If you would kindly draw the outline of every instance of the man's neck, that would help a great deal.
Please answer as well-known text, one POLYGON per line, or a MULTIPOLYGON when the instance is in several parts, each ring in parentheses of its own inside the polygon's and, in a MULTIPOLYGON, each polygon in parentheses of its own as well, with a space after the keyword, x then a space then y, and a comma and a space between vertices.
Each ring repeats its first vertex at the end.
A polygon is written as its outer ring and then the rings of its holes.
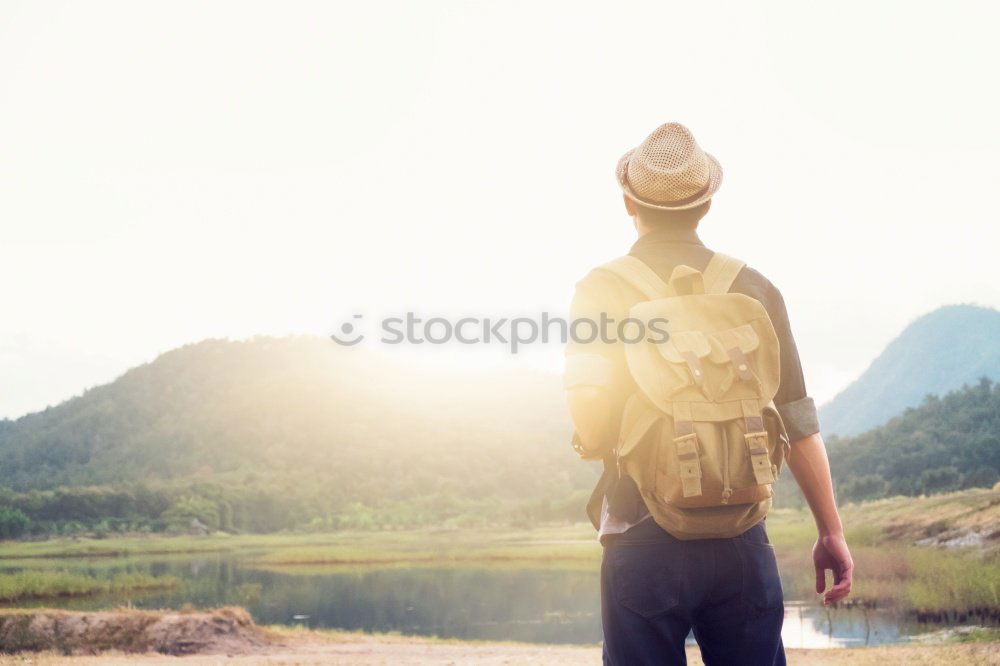
POLYGON ((645 238, 648 240, 662 239, 667 240, 680 240, 699 241, 697 230, 697 224, 694 225, 682 223, 671 224, 647 225, 642 223, 641 220, 636 220, 635 226, 638 238, 645 238))

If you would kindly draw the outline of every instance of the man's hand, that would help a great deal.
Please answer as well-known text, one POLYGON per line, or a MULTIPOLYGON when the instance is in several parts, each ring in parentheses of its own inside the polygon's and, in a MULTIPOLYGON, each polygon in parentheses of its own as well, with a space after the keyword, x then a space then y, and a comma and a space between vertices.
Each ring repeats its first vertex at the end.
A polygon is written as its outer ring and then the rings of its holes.
POLYGON ((821 435, 816 433, 792 443, 788 463, 811 509, 820 535, 813 549, 813 557, 816 573, 816 591, 821 594, 825 592, 824 603, 828 605, 841 600, 850 593, 853 579, 853 561, 843 535, 843 528, 835 500, 827 455, 821 435), (833 572, 834 585, 826 591, 825 572, 828 568, 833 572))
POLYGON ((837 602, 847 597, 851 590, 853 576, 854 564, 845 539, 842 534, 834 535, 820 536, 813 549, 813 557, 816 574, 816 592, 821 595, 826 588, 826 580, 825 571, 829 569, 833 574, 833 585, 824 593, 824 604, 829 605, 837 602))

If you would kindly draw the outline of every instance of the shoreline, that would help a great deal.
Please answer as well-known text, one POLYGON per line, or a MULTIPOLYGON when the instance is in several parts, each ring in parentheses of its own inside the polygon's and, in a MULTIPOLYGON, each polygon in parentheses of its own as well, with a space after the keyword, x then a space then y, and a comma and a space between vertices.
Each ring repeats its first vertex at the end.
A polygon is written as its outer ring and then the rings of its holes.
MULTIPOLYGON (((274 664, 323 664, 437 666, 460 663, 481 666, 516 664, 528 666, 563 666, 601 663, 600 644, 555 644, 449 639, 392 634, 379 634, 255 624, 249 613, 241 607, 225 607, 206 611, 148 611, 125 609, 105 611, 77 612, 48 609, 20 609, 0 612, 0 647, 13 653, 0 656, 0 666, 29 663, 35 666, 72 666, 141 664, 145 666, 231 664, 235 666, 274 664)), ((885 664, 1000 664, 1000 635, 997 631, 966 628, 928 637, 925 641, 872 647, 814 649, 796 648, 785 650, 790 662, 807 666, 842 664, 861 666, 881 666, 885 664)), ((703 663, 696 645, 687 646, 689 664, 696 666, 703 663)))
MULTIPOLYGON (((261 632, 267 639, 267 645, 243 654, 213 653, 178 656, 155 653, 128 653, 113 651, 90 655, 70 656, 50 651, 0 655, 0 666, 31 664, 35 666, 125 666, 131 664, 158 666, 177 664, 185 666, 214 666, 221 663, 236 666, 349 664, 355 666, 395 665, 408 666, 440 666, 459 664, 478 666, 496 666, 514 664, 529 666, 564 666, 601 663, 600 645, 543 645, 507 642, 465 641, 395 635, 263 627, 261 632)), ((1000 642, 972 643, 915 644, 835 649, 788 649, 786 653, 789 663, 804 666, 883 666, 887 664, 941 665, 1000 665, 1000 642)), ((704 666, 697 646, 688 646, 687 654, 689 666, 704 666)))

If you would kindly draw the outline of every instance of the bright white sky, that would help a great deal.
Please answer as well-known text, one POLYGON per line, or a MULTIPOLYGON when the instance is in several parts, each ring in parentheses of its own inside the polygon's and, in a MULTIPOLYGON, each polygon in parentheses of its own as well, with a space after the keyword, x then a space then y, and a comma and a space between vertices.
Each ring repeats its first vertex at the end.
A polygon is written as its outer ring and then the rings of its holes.
MULTIPOLYGON (((619 156, 663 121, 683 121, 722 163, 726 176, 701 233, 708 245, 747 260, 783 289, 812 395, 826 400, 855 377, 911 319, 944 303, 1000 304, 997 182, 1000 176, 997 11, 990 3, 835 2, 714 3, 224 2, 0 2, 0 416, 14 417, 58 402, 173 347, 208 337, 330 331, 356 311, 375 316, 415 309, 427 314, 501 314, 565 311, 575 281, 592 266, 627 251, 633 237, 611 172, 619 156)), ((524 362, 557 368, 561 350, 553 346, 524 355, 524 362)))

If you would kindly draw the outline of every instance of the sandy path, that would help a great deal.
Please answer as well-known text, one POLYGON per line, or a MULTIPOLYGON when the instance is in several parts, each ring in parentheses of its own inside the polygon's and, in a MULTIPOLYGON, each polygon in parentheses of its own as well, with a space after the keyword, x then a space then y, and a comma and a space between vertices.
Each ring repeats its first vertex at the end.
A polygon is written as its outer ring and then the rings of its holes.
MULTIPOLYGON (((601 663, 599 646, 547 646, 495 643, 469 643, 415 639, 409 637, 375 636, 348 634, 308 633, 292 637, 281 636, 284 645, 269 649, 266 654, 243 655, 206 655, 183 657, 172 657, 156 654, 144 655, 107 654, 90 657, 68 657, 51 654, 28 654, 0 657, 0 666, 26 665, 41 666, 124 666, 134 664, 141 666, 266 666, 286 665, 431 666, 470 664, 477 666, 512 665, 541 666, 596 665, 601 663)), ((788 662, 793 665, 817 666, 826 665, 870 666, 951 664, 1000 666, 1000 643, 927 646, 899 646, 846 650, 788 650, 788 662)), ((696 649, 689 649, 689 665, 703 665, 696 649)))

